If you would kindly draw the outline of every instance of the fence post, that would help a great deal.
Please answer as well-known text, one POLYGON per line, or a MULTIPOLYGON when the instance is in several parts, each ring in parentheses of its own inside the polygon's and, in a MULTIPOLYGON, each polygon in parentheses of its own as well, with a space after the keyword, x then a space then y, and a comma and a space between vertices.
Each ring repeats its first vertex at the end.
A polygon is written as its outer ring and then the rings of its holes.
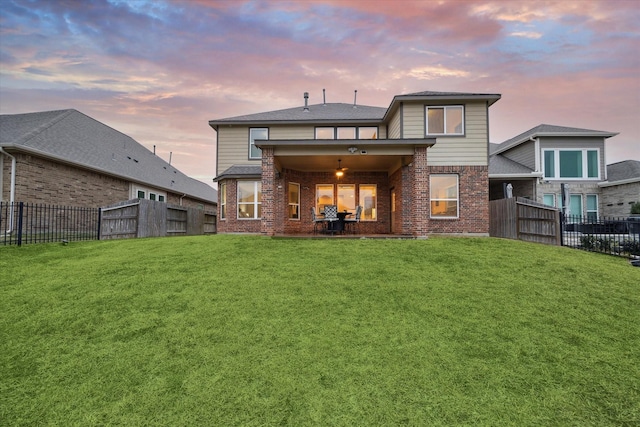
POLYGON ((565 216, 563 212, 561 211, 559 212, 560 220, 560 225, 559 229, 560 237, 560 246, 564 246, 564 232, 565 220, 565 216))
POLYGON ((22 236, 23 220, 23 216, 24 202, 19 202, 18 218, 17 243, 18 246, 21 246, 22 242, 22 236))
POLYGON ((97 240, 100 240, 101 236, 100 237, 101 232, 101 228, 102 212, 102 208, 99 207, 98 210, 98 215, 97 234, 97 240))

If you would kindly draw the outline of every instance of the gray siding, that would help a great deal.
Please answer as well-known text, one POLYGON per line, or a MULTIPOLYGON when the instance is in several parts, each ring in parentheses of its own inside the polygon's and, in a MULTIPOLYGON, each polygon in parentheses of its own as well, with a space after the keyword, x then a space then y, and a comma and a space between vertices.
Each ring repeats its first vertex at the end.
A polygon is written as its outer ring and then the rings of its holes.
POLYGON ((505 157, 516 162, 526 166, 536 171, 535 158, 535 144, 533 141, 529 141, 501 154, 505 157))
POLYGON ((401 137, 400 130, 400 122, 401 112, 403 105, 401 104, 399 108, 395 112, 391 118, 388 125, 389 129, 389 139, 398 139, 401 137))
MULTIPOLYGON (((465 135, 460 137, 437 137, 435 146, 429 149, 428 154, 428 164, 431 166, 446 166, 451 165, 460 166, 465 165, 484 166, 488 165, 488 139, 487 108, 486 103, 482 102, 465 104, 465 135)), ((422 105, 422 137, 424 137, 424 121, 425 107, 422 105)))

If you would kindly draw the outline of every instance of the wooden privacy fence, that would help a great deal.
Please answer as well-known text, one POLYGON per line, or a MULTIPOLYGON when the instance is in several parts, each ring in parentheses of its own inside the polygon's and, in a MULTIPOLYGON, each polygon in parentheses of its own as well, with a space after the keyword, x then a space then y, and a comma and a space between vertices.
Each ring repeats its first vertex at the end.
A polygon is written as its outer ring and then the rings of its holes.
POLYGON ((490 201, 490 236, 556 245, 561 245, 561 234, 560 213, 558 209, 523 198, 509 198, 490 201))
POLYGON ((216 214, 199 209, 171 205, 161 202, 142 199, 132 199, 101 209, 100 239, 115 239, 145 237, 161 237, 168 236, 212 234, 216 232, 216 214))

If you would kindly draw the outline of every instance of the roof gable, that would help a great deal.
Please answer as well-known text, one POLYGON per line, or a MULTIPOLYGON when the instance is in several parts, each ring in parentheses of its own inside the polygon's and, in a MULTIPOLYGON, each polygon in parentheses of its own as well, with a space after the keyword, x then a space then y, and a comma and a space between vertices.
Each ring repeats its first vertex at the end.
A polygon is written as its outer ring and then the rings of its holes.
POLYGON ((497 154, 508 150, 534 138, 555 136, 574 137, 597 137, 608 138, 617 135, 617 133, 579 128, 545 124, 541 124, 501 143, 493 153, 497 154))
POLYGON ((11 115, 0 115, 0 146, 25 151, 123 178, 132 181, 177 193, 181 193, 210 202, 215 202, 217 198, 216 190, 205 184, 187 176, 151 152, 132 138, 100 122, 73 109, 65 110, 11 115))

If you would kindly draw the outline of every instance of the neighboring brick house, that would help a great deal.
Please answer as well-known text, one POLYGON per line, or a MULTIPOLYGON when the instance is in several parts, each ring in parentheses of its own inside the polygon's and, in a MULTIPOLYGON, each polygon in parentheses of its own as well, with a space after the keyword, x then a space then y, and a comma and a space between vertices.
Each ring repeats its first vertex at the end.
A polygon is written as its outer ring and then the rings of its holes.
POLYGON ((598 184, 602 192, 601 203, 603 216, 616 217, 625 217, 629 215, 633 204, 640 202, 640 161, 634 160, 627 160, 607 165, 607 180, 598 184))
POLYGON ((354 210, 357 205, 364 206, 359 229, 362 234, 393 234, 423 237, 433 233, 465 233, 487 235, 489 230, 488 206, 489 196, 488 167, 489 163, 488 108, 500 99, 500 94, 422 92, 395 96, 387 108, 341 103, 309 104, 306 92, 304 106, 282 110, 214 120, 208 122, 217 134, 216 180, 219 185, 218 232, 252 232, 266 235, 312 233, 311 207, 321 210, 325 204, 336 204, 340 210, 354 210))
POLYGON ((102 207, 126 200, 140 198, 162 201, 170 204, 216 210, 217 191, 211 187, 187 176, 126 135, 73 109, 64 110, 0 116, 0 200, 70 206, 93 207, 102 207))
POLYGON ((607 171, 605 155, 605 140, 618 133, 542 124, 498 145, 492 144, 489 172, 491 200, 504 198, 504 185, 511 184, 514 197, 524 197, 552 206, 561 207, 563 198, 561 193, 562 183, 568 188, 568 206, 570 215, 591 219, 596 219, 604 213, 601 187, 600 184, 607 179, 607 171))

